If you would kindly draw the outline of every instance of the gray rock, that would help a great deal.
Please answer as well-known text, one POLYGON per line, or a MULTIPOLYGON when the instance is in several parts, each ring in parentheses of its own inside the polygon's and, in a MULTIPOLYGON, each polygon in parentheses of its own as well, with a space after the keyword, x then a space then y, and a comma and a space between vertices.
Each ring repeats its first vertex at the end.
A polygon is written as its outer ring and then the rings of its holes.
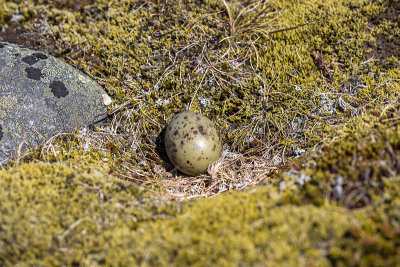
POLYGON ((10 158, 15 156, 19 148, 23 151, 28 147, 42 144, 51 137, 61 132, 71 132, 83 126, 89 125, 106 117, 106 107, 103 101, 103 97, 106 93, 102 87, 78 70, 62 61, 51 56, 31 49, 13 44, 0 42, 0 164, 7 162, 10 158))

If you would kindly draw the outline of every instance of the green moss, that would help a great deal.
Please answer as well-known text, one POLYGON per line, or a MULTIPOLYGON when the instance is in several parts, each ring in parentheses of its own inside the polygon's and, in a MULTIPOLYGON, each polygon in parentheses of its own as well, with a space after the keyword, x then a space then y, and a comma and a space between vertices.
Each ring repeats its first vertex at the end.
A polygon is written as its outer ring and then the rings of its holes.
POLYGON ((78 172, 62 165, 38 164, 26 164, 8 171, 0 171, 0 210, 2 215, 0 219, 0 243, 2 248, 0 254, 0 263, 7 265, 22 263, 29 265, 59 265, 64 262, 69 265, 86 260, 86 263, 107 261, 112 262, 107 255, 112 248, 123 242, 128 254, 129 234, 136 230, 141 223, 158 218, 170 216, 177 213, 177 206, 173 203, 165 203, 158 201, 151 201, 150 196, 141 189, 132 184, 116 180, 94 169, 84 172, 78 172))
POLYGON ((384 187, 383 179, 399 175, 400 140, 398 120, 400 114, 397 106, 387 106, 381 111, 375 112, 380 115, 365 115, 351 121, 346 126, 337 128, 334 132, 336 137, 325 144, 317 151, 306 156, 301 171, 288 173, 285 182, 299 180, 301 176, 307 175, 311 181, 307 183, 300 199, 304 201, 307 199, 316 204, 323 203, 325 199, 333 199, 350 208, 359 208, 370 204, 376 195, 382 194, 384 187))
POLYGON ((370 264, 374 265, 387 264, 392 265, 398 262, 397 249, 400 243, 396 230, 400 222, 399 177, 383 180, 385 184, 381 196, 377 197, 375 203, 367 208, 351 212, 346 209, 327 204, 319 206, 290 204, 286 196, 300 193, 305 189, 296 187, 279 193, 275 187, 260 187, 244 193, 227 193, 211 199, 204 199, 178 204, 150 198, 148 194, 132 184, 118 181, 95 170, 79 172, 61 165, 39 164, 25 164, 7 171, 0 171, 0 227, 0 262, 5 265, 20 264, 35 265, 73 265, 78 263, 86 265, 158 265, 162 266, 207 265, 231 266, 240 263, 247 265, 302 265, 341 266, 370 264))
MULTIPOLYGON (((17 8, 18 7, 16 3, 10 2, 12 3, 6 3, 6 1, 5 0, 1 0, 0 3, 0 24, 3 24, 11 20, 12 16, 16 12, 17 8)), ((2 28, 0 25, 0 29, 2 28)))
POLYGON ((238 265, 239 262, 248 265, 267 265, 271 266, 292 265, 300 266, 315 265, 327 266, 372 265, 388 264, 395 265, 398 260, 396 247, 400 239, 396 237, 395 230, 399 222, 399 202, 391 199, 397 199, 399 186, 397 180, 385 180, 387 197, 380 197, 378 202, 367 209, 350 212, 333 206, 325 205, 319 208, 309 205, 289 205, 283 199, 284 195, 277 194, 273 189, 260 188, 244 194, 226 194, 210 200, 200 200, 184 210, 183 214, 166 222, 155 222, 145 226, 135 247, 139 251, 134 255, 140 255, 142 249, 149 253, 143 259, 147 265, 167 265, 172 263, 176 265, 238 265), (151 233, 158 232, 156 239, 151 233))
MULTIPOLYGON (((270 11, 282 10, 283 14, 272 25, 276 29, 314 22, 294 30, 272 34, 267 38, 253 30, 232 30, 228 13, 222 2, 178 0, 173 5, 152 1, 100 1, 95 3, 70 1, 26 1, 18 6, 27 21, 25 27, 30 32, 46 29, 35 45, 65 60, 100 81, 114 98, 114 107, 123 110, 114 114, 108 132, 102 126, 88 136, 77 133, 60 137, 26 157, 22 161, 47 161, 55 165, 27 164, 0 172, 0 210, 5 216, 0 216, 0 260, 6 264, 32 263, 56 265, 80 263, 88 265, 238 265, 320 265, 324 266, 375 265, 395 265, 400 262, 398 230, 400 222, 399 173, 400 142, 399 133, 399 55, 386 56, 381 50, 383 41, 393 42, 398 34, 398 20, 389 20, 384 16, 394 7, 394 0, 280 1, 270 11), (273 184, 242 193, 232 192, 213 198, 181 203, 159 202, 135 186, 110 177, 106 173, 122 178, 144 181, 149 178, 160 178, 156 169, 162 161, 157 150, 156 138, 174 113, 187 108, 200 111, 214 120, 219 126, 229 152, 242 152, 269 160, 278 155, 291 161, 300 147, 310 150, 285 170, 271 178, 273 184)), ((8 22, 16 4, 0 0, 0 21, 11 27, 8 22)), ((260 9, 242 14, 237 25, 252 21, 260 9)), ((236 18, 245 4, 238 1, 227 4, 236 18)))
POLYGON ((297 207, 288 205, 284 206, 279 205, 279 195, 273 190, 261 188, 256 191, 243 194, 226 194, 210 200, 200 200, 185 209, 183 214, 167 222, 156 222, 142 228, 143 232, 139 233, 135 247, 135 254, 148 265, 167 265, 172 263, 177 266, 188 265, 194 265, 203 266, 207 265, 230 266, 242 263, 246 265, 253 265, 265 264, 273 266, 282 264, 289 265, 300 265, 313 264, 325 266, 329 266, 329 261, 324 255, 331 242, 341 237, 351 221, 351 217, 344 215, 339 208, 327 207, 320 209, 310 206, 297 207), (141 250, 149 252, 149 256, 141 255, 141 250), (158 232, 156 237, 148 234, 152 232, 158 232))

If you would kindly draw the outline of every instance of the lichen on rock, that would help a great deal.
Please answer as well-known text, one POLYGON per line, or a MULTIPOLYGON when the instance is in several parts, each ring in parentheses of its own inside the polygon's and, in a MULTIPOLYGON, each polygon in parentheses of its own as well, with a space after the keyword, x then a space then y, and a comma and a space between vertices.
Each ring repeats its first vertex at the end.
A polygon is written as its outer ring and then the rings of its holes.
POLYGON ((0 82, 2 90, 0 92, 0 121, 3 133, 0 142, 0 162, 3 164, 13 157, 17 156, 18 151, 23 152, 26 148, 40 145, 53 136, 62 132, 70 132, 91 124, 106 117, 106 108, 102 101, 101 95, 105 93, 101 86, 70 66, 46 54, 12 44, 2 42, 0 50, 0 82))

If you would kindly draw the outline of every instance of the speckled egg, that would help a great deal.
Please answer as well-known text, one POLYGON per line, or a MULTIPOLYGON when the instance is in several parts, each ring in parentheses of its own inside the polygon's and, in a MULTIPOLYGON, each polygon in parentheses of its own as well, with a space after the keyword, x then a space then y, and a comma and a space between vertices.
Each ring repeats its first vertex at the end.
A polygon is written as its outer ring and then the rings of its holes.
POLYGON ((166 129, 165 142, 166 150, 169 158, 176 168, 188 175, 198 175, 206 172, 209 164, 217 160, 221 156, 222 150, 221 140, 217 129, 214 123, 206 117, 198 113, 190 111, 186 111, 178 114, 173 118, 166 129))

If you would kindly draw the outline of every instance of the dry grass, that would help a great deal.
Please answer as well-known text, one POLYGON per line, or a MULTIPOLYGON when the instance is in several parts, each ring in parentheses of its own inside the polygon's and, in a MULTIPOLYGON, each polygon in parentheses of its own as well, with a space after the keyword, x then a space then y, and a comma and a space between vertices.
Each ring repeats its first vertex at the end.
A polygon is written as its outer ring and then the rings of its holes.
POLYGON ((229 32, 224 40, 228 42, 229 49, 226 53, 232 52, 233 54, 237 54, 243 49, 242 45, 243 43, 249 47, 249 55, 246 59, 254 55, 256 56, 256 69, 259 63, 258 42, 264 39, 267 39, 269 34, 276 29, 277 24, 276 22, 280 14, 280 11, 273 11, 273 1, 268 0, 266 1, 259 1, 238 7, 239 6, 230 5, 224 0, 222 0, 229 17, 229 32), (250 16, 245 16, 243 15, 250 12, 254 14, 250 16))
POLYGON ((209 166, 208 173, 193 177, 185 175, 175 169, 168 159, 164 150, 163 141, 158 138, 158 142, 145 133, 140 125, 133 123, 128 126, 129 129, 122 125, 123 112, 117 112, 108 125, 97 127, 97 129, 89 128, 84 128, 74 133, 60 133, 49 139, 43 146, 29 150, 15 160, 9 162, 9 166, 15 166, 28 161, 53 162, 61 162, 69 164, 76 169, 89 167, 83 164, 92 164, 105 170, 115 177, 142 185, 153 191, 156 196, 166 199, 181 201, 188 199, 202 197, 212 197, 229 190, 242 190, 260 183, 270 181, 270 175, 277 172, 278 166, 281 161, 281 155, 276 155, 271 158, 266 144, 261 144, 258 148, 262 154, 258 156, 235 153, 226 147, 220 159, 209 166), (85 163, 83 159, 97 155, 96 163, 85 163), (135 148, 137 154, 143 156, 135 158, 129 156, 135 148), (153 152, 154 157, 143 151, 143 147, 153 152))
MULTIPOLYGON (((238 144, 225 145, 222 157, 210 166, 207 174, 194 177, 188 177, 177 171, 169 161, 164 150, 162 133, 163 125, 149 117, 141 107, 146 106, 145 99, 125 95, 119 105, 115 105, 109 110, 110 119, 106 124, 96 129, 82 129, 71 134, 61 133, 51 138, 39 149, 32 149, 9 165, 17 165, 25 161, 66 162, 76 168, 84 167, 86 157, 96 157, 93 164, 106 170, 113 176, 146 186, 160 196, 167 199, 182 200, 199 197, 211 197, 232 189, 242 190, 268 180, 271 174, 277 171, 277 166, 283 162, 284 152, 273 145, 275 140, 264 143, 256 138, 252 141, 252 147, 239 154, 238 144), (140 120, 132 120, 132 112, 139 112, 140 120), (161 133, 158 137, 154 136, 154 132, 161 133), (155 128, 150 130, 149 125, 155 128), (275 151, 281 151, 277 155, 275 151)), ((274 8, 274 2, 269 0, 250 2, 237 1, 232 3, 222 0, 228 20, 218 21, 227 27, 221 27, 221 37, 209 36, 198 24, 188 25, 195 32, 182 47, 177 46, 176 51, 170 51, 170 61, 163 66, 164 70, 156 85, 181 66, 185 62, 189 62, 192 72, 200 75, 200 81, 191 97, 189 109, 196 98, 198 90, 212 78, 220 88, 242 86, 249 78, 254 77, 259 63, 259 48, 268 38, 269 33, 287 29, 277 29, 280 12, 274 8), (195 53, 186 53, 189 49, 195 53)), ((112 87, 111 81, 103 79, 99 83, 112 87)), ((254 134, 255 129, 245 128, 240 128, 254 134)), ((265 88, 271 87, 263 81, 265 88)), ((207 14, 204 16, 213 16, 216 14, 207 14)), ((130 82, 126 79, 122 84, 130 82)), ((261 111, 260 116, 264 116, 261 111)))
MULTIPOLYGON (((281 13, 279 10, 275 10, 274 1, 268 0, 250 2, 234 1, 232 4, 222 0, 223 5, 228 18, 223 19, 215 13, 206 14, 200 17, 196 22, 188 23, 186 27, 191 29, 193 34, 189 38, 188 42, 171 51, 169 63, 157 84, 167 76, 175 69, 180 69, 181 64, 184 62, 196 73, 201 74, 201 80, 198 87, 210 80, 215 81, 219 87, 224 88, 231 86, 243 86, 249 78, 253 77, 259 64, 259 49, 269 37, 269 33, 288 30, 289 29, 278 29, 279 24, 278 19, 281 13), (221 25, 219 29, 218 36, 208 34, 198 22, 207 17, 211 17, 221 25), (195 56, 186 56, 191 53, 188 51, 194 51, 195 56)), ((191 21, 187 18, 182 14, 184 21, 191 21)))
POLYGON ((225 151, 220 159, 209 166, 208 173, 195 177, 190 177, 177 174, 171 177, 164 178, 163 180, 154 180, 153 182, 160 187, 163 197, 175 200, 182 200, 201 197, 212 197, 224 192, 235 189, 239 191, 258 184, 263 181, 270 179, 268 175, 277 171, 277 167, 274 167, 271 163, 259 158, 251 157, 247 157, 242 154, 237 154, 225 151))

